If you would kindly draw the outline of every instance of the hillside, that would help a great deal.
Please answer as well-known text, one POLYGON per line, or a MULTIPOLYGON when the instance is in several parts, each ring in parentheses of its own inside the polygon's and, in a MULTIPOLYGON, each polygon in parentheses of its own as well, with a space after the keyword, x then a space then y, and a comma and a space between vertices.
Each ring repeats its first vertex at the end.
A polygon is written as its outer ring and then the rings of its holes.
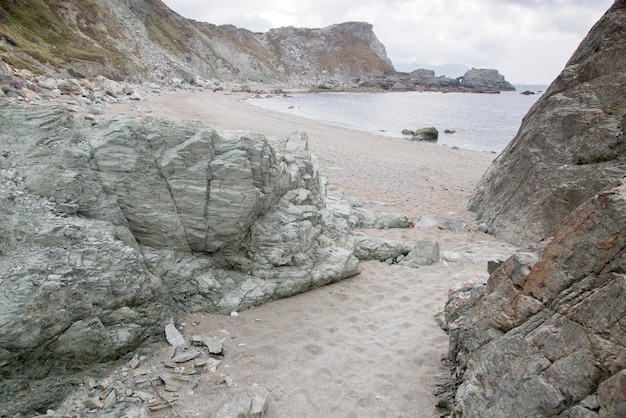
POLYGON ((3 61, 14 67, 27 69, 35 74, 92 78, 99 75, 118 81, 132 79, 150 81, 159 81, 169 77, 179 77, 192 84, 197 77, 243 82, 250 81, 275 83, 312 84, 334 78, 340 81, 380 76, 394 71, 383 46, 377 39, 370 24, 356 22, 335 25, 322 29, 279 28, 264 34, 255 33, 229 25, 218 26, 186 19, 175 13, 159 0, 107 0, 103 1, 85 0, 27 0, 16 2, 1 0, 0 5, 0 51, 3 61))
POLYGON ((24 0, 19 2, 0 0, 0 54, 2 61, 13 69, 26 70, 35 75, 57 78, 93 79, 102 76, 115 81, 168 83, 178 79, 190 84, 202 84, 203 80, 237 83, 252 82, 285 86, 342 90, 354 88, 408 90, 425 89, 436 90, 491 91, 515 90, 496 70, 485 70, 468 82, 473 73, 454 79, 421 73, 417 78, 410 73, 397 72, 387 56, 384 45, 377 39, 371 24, 363 22, 345 22, 318 29, 286 27, 272 29, 266 33, 256 33, 230 25, 215 25, 183 18, 159 0, 24 0))

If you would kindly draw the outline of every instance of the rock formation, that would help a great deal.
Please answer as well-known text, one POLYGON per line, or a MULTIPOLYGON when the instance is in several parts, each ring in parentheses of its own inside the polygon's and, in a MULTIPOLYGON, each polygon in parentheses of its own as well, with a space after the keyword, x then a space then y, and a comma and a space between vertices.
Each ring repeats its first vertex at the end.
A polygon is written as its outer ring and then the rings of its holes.
MULTIPOLYGON (((363 240, 352 233, 352 225, 341 215, 326 208, 326 183, 308 149, 306 133, 296 133, 282 140, 246 132, 217 132, 194 123, 180 124, 154 119, 117 118, 99 125, 86 116, 57 107, 0 104, 0 171, 2 178, 0 185, 0 335, 0 416, 42 410, 63 398, 64 391, 71 385, 73 374, 91 365, 118 358, 159 333, 163 325, 182 311, 231 312, 324 285, 358 273, 358 253, 370 258, 396 257, 409 251, 404 245, 387 245, 379 239, 363 240)), ((386 216, 386 224, 399 222, 386 216)))
POLYGON ((443 76, 435 76, 435 72, 431 70, 420 69, 407 73, 396 73, 392 80, 386 82, 394 84, 389 88, 408 90, 420 89, 425 90, 448 91, 489 92, 510 91, 514 91, 515 87, 505 80, 504 76, 494 69, 481 69, 473 68, 465 72, 464 76, 453 79, 443 76))
POLYGON ((456 417, 506 416, 511 417, 546 416, 588 417, 623 416, 626 411, 626 396, 624 389, 626 358, 626 297, 626 180, 619 180, 583 204, 567 218, 550 243, 540 252, 520 252, 512 256, 491 275, 487 283, 467 283, 452 293, 446 307, 446 320, 450 338, 449 358, 460 384, 451 403, 452 415, 456 417))
POLYGON ((431 76, 427 70, 419 70, 409 74, 396 72, 382 44, 375 35, 371 24, 363 22, 347 22, 317 29, 287 27, 272 29, 265 33, 256 33, 230 25, 217 25, 185 19, 172 11, 161 1, 122 0, 70 0, 52 3, 41 0, 23 0, 18 3, 6 2, 0 5, 0 48, 5 62, 18 69, 57 78, 92 79, 100 75, 115 81, 177 83, 181 80, 189 84, 203 86, 210 80, 238 83, 253 82, 300 87, 341 90, 356 88, 410 90, 418 88, 480 90, 506 90, 512 88, 495 70, 477 70, 476 77, 465 76, 474 81, 463 86, 457 80, 431 76))
POLYGON ((601 20, 595 25, 546 94, 528 113, 517 136, 487 172, 474 194, 472 205, 492 233, 519 244, 533 244, 532 249, 519 251, 494 270, 486 283, 476 282, 463 283, 451 292, 445 311, 450 346, 447 360, 452 368, 451 381, 437 390, 443 406, 455 417, 517 417, 540 416, 580 417, 617 417, 626 415, 626 297, 626 192, 624 130, 626 80, 622 68, 626 60, 626 0, 617 0, 601 20))
POLYGON ((352 22, 334 25, 321 29, 280 28, 264 33, 256 33, 230 25, 218 26, 186 19, 173 12, 161 1, 121 0, 46 2, 42 0, 26 0, 19 3, 3 3, 0 7, 0 33, 6 41, 0 43, 6 61, 17 68, 29 70, 36 74, 61 75, 66 78, 94 78, 99 75, 115 80, 157 81, 168 82, 177 77, 194 85, 204 79, 241 82, 290 83, 295 85, 312 86, 325 82, 352 83, 354 79, 364 80, 394 71, 383 46, 374 35, 371 24, 352 22), (52 36, 49 27, 57 28, 52 36))
POLYGON ((474 89, 495 90, 493 91, 506 90, 515 90, 514 86, 507 82, 504 77, 495 69, 485 69, 471 68, 458 80, 461 87, 465 87, 474 89))
POLYGON ((515 137, 484 175, 470 201, 470 209, 476 212, 480 222, 484 223, 490 233, 519 245, 535 242, 553 234, 555 229, 568 214, 615 179, 626 173, 626 142, 623 137, 626 126, 626 73, 622 70, 626 64, 626 45, 623 41, 626 31, 626 16, 622 2, 618 1, 593 28, 569 61, 563 71, 529 111, 515 137))

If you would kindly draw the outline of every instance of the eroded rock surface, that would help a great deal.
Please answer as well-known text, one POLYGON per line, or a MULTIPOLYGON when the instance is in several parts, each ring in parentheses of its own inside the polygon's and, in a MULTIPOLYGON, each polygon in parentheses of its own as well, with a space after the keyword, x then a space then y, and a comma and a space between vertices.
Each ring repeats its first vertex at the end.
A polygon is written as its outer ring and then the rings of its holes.
POLYGON ((626 125, 626 72, 622 71, 626 63, 626 2, 617 0, 602 19, 595 25, 574 54, 562 72, 526 115, 516 136, 484 175, 470 201, 470 209, 476 212, 480 222, 484 223, 490 233, 519 245, 526 245, 551 235, 566 216, 613 180, 619 178, 626 173, 626 141, 623 136, 626 125))
POLYGON ((446 319, 450 340, 449 360, 453 363, 453 375, 460 379, 452 406, 452 415, 458 417, 492 417, 562 416, 573 417, 624 416, 626 404, 623 382, 626 363, 626 227, 626 179, 622 179, 588 201, 568 218, 544 250, 536 252, 520 252, 514 255, 492 274, 486 284, 468 283, 453 292, 446 307, 446 319))
MULTIPOLYGON (((357 244, 350 224, 344 218, 326 207, 326 183, 308 150, 307 135, 299 132, 281 140, 247 132, 219 132, 190 123, 181 124, 149 118, 137 119, 122 117, 99 125, 83 115, 55 107, 0 105, 0 176, 0 230, 0 370, 2 374, 0 416, 39 410, 60 400, 74 373, 94 364, 116 359, 158 334, 161 327, 183 310, 228 313, 294 294, 358 274, 357 244)), ((401 245, 393 247, 388 256, 396 257, 405 249, 401 245)), ((382 243, 374 237, 368 244, 377 249, 382 243)), ((358 249, 363 250, 363 240, 358 240, 358 249)))

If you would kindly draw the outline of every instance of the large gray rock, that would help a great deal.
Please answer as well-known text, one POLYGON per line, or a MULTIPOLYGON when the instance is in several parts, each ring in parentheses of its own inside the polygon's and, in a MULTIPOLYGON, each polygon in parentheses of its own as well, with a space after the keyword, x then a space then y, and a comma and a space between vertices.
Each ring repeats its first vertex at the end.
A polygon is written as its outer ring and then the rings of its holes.
POLYGON ((573 55, 562 72, 526 115, 516 136, 486 172, 474 192, 469 207, 487 227, 488 232, 518 245, 528 245, 552 234, 564 218, 582 203, 601 190, 610 182, 626 173, 626 142, 623 137, 626 126, 626 74, 623 70, 626 65, 626 20, 625 1, 616 1, 600 21, 595 25, 573 55))
POLYGON ((592 417, 623 416, 626 404, 624 381, 626 362, 626 276, 626 177, 595 196, 570 215, 543 251, 536 253, 517 253, 491 275, 486 285, 468 284, 453 292, 446 306, 446 318, 450 341, 449 359, 452 363, 454 376, 460 377, 452 406, 452 417, 481 417, 576 416, 592 417))
MULTIPOLYGON (((116 359, 153 337, 163 338, 162 327, 183 310, 230 313, 359 274, 356 249, 375 253, 383 240, 357 241, 345 217, 326 207, 326 183, 308 149, 307 135, 299 132, 279 141, 248 132, 219 132, 193 124, 151 119, 118 118, 96 126, 84 116, 54 107, 0 105, 0 163, 0 374, 0 416, 39 410, 61 400, 73 374, 94 364, 116 359)), ((391 243, 396 252, 403 246, 391 243)))

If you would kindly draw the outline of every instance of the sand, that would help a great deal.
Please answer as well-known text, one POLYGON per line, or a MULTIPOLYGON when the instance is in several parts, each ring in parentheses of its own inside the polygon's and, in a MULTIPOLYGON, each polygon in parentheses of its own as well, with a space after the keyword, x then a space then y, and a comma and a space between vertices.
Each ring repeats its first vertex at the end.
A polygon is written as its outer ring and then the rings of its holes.
MULTIPOLYGON (((270 136, 285 137, 296 130, 308 133, 310 148, 331 183, 367 203, 369 209, 405 213, 415 221, 422 215, 442 216, 467 221, 471 225, 467 232, 444 231, 437 228, 424 228, 360 231, 371 235, 410 243, 422 239, 437 240, 446 257, 442 262, 418 269, 389 265, 375 261, 360 263, 361 275, 325 287, 228 316, 200 313, 182 317, 184 335, 212 335, 224 338, 225 356, 216 373, 202 372, 200 386, 180 392, 177 411, 186 416, 211 416, 240 391, 253 385, 259 385, 270 391, 266 417, 437 417, 436 398, 432 395, 435 375, 448 373, 440 362, 448 347, 447 335, 438 327, 435 316, 445 305, 449 287, 468 280, 487 280, 487 260, 504 259, 514 251, 513 247, 477 230, 473 214, 465 210, 468 198, 480 177, 495 157, 493 153, 476 152, 374 135, 263 109, 250 104, 250 94, 214 92, 177 92, 143 97, 141 101, 107 107, 104 117, 124 113, 193 120, 216 129, 250 130, 270 136), (220 373, 232 379, 232 387, 218 383, 220 373)), ((165 345, 146 361, 156 367, 169 353, 165 345)), ((175 411, 167 410, 153 416, 175 416, 175 411)))

